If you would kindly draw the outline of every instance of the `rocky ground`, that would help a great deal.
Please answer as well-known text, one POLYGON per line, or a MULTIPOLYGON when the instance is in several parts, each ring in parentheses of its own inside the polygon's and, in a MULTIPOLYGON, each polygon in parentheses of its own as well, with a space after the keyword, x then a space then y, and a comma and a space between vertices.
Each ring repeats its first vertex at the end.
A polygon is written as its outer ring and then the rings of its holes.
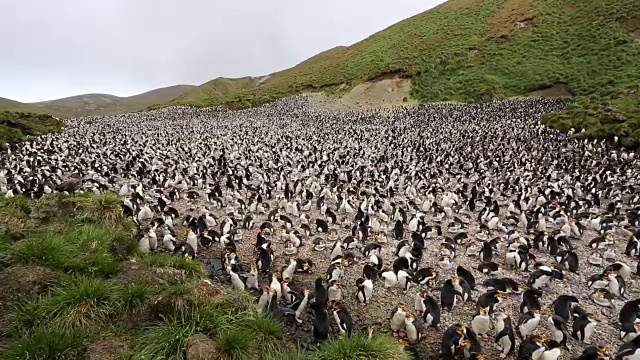
MULTIPOLYGON (((614 352, 621 343, 618 333, 618 313, 625 300, 614 300, 615 309, 606 309, 592 302, 588 297, 591 292, 585 281, 590 275, 601 272, 603 268, 590 265, 586 260, 592 250, 586 246, 590 240, 598 235, 594 230, 586 230, 581 239, 573 239, 580 261, 580 269, 578 274, 566 272, 564 281, 555 281, 545 290, 541 300, 543 311, 552 312, 548 307, 559 295, 568 294, 577 296, 582 307, 588 311, 599 314, 599 323, 592 337, 592 344, 603 344, 614 352)), ((343 296, 343 301, 353 318, 355 328, 360 329, 372 324, 378 332, 390 333, 389 320, 390 311, 399 302, 405 302, 413 311, 414 297, 419 288, 414 283, 406 293, 398 289, 385 289, 381 282, 375 283, 373 298, 369 305, 358 304, 355 298, 356 279, 362 276, 362 268, 366 262, 360 251, 354 250, 358 260, 345 270, 343 296)), ((471 301, 456 304, 452 312, 443 311, 440 327, 427 329, 418 349, 427 354, 438 354, 443 331, 450 325, 457 322, 469 323, 475 313, 475 299, 486 290, 481 284, 488 277, 477 271, 478 258, 465 255, 464 247, 460 246, 451 270, 439 270, 439 286, 445 280, 455 275, 455 268, 460 265, 471 271, 476 278, 477 286, 471 301)), ((313 274, 296 274, 290 287, 295 290, 313 289, 313 282, 316 277, 325 275, 331 250, 329 245, 324 251, 315 251, 311 241, 318 236, 327 239, 326 235, 313 233, 300 247, 297 257, 312 259, 317 266, 313 274)), ((305 347, 311 343, 312 312, 310 310, 303 316, 304 322, 298 325, 292 318, 285 321, 286 337, 293 343, 305 347)), ((243 230, 243 239, 238 242, 238 254, 247 271, 253 259, 253 248, 260 224, 267 220, 265 215, 256 215, 256 227, 252 230, 243 230)), ((179 200, 173 204, 184 214, 198 215, 203 205, 219 218, 224 218, 224 211, 203 200, 207 197, 202 192, 200 200, 179 200)), ((197 259, 209 268, 214 267, 220 275, 220 245, 216 244, 209 249, 199 248, 197 259)), ((425 252, 419 267, 433 266, 438 268, 439 240, 427 240, 425 252)), ((288 264, 289 257, 283 253, 284 243, 278 231, 270 237, 276 256, 273 269, 279 269, 288 264)), ((513 294, 501 305, 516 324, 519 316, 518 308, 521 301, 520 294, 513 294)), ((635 271, 636 261, 623 255, 627 239, 616 233, 614 247, 618 260, 624 261, 635 271)), ((385 265, 390 267, 395 257, 393 253, 398 243, 389 233, 387 244, 383 244, 382 257, 385 265)), ((569 343, 570 349, 563 349, 562 359, 572 359, 579 355, 585 346, 570 338, 569 343)), ((475 219, 478 215, 462 212, 458 216, 469 220, 469 224, 464 230, 472 237, 481 230, 475 219)), ((529 274, 507 269, 503 275, 525 284, 529 274)), ((497 358, 500 354, 491 341, 481 339, 484 350, 491 358, 497 358)), ((640 295, 636 279, 628 283, 627 298, 634 299, 640 295)), ((542 251, 531 250, 539 260, 547 264, 553 264, 552 256, 542 251)), ((538 333, 548 338, 547 317, 544 316, 537 329, 538 333)), ((350 234, 349 226, 333 225, 337 229, 340 240, 350 234)), ((445 236, 448 219, 439 222, 427 215, 426 224, 441 224, 445 236)), ((314 206, 307 214, 311 224, 321 216, 314 206)), ((184 240, 184 228, 176 220, 176 233, 180 240, 184 240)), ((504 252, 497 256, 498 263, 504 261, 504 252)), ((346 218, 346 214, 338 215, 339 223, 346 218)), ((439 300, 439 291, 432 291, 433 295, 439 300)), ((332 320, 335 335, 339 331, 332 320)), ((269 205, 273 208, 278 205, 272 201, 269 205)), ((270 280, 263 277, 262 281, 268 284, 270 280)), ((329 204, 334 210, 336 204, 329 204)), ((352 220, 353 215, 347 217, 352 220)))

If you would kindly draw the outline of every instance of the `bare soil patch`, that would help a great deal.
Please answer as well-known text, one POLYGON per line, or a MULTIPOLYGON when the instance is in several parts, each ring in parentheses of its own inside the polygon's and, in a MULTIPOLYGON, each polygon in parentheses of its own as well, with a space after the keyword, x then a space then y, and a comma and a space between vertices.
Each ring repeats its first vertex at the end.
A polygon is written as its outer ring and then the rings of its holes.
POLYGON ((535 97, 556 98, 563 98, 572 97, 572 95, 567 84, 558 83, 551 86, 542 88, 528 93, 527 95, 530 97, 535 97))

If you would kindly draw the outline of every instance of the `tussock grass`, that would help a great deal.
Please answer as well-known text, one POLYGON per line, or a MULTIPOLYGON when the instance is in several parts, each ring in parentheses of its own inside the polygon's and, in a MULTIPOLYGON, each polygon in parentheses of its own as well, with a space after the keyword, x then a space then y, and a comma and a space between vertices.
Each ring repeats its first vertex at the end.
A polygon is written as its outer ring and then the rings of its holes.
POLYGON ((121 309, 122 312, 136 312, 142 309, 152 297, 156 291, 152 287, 146 284, 131 283, 124 286, 119 290, 119 294, 121 309))
POLYGON ((27 140, 27 136, 32 136, 43 135, 48 133, 61 131, 62 126, 62 122, 55 119, 48 115, 28 113, 2 111, 0 114, 0 149, 4 148, 5 144, 18 142, 27 140))
POLYGON ((110 281, 98 278, 79 276, 74 276, 66 279, 59 287, 55 288, 51 296, 48 301, 48 306, 51 310, 51 323, 64 329, 89 329, 104 324, 107 319, 118 312, 122 306, 122 300, 119 295, 119 289, 110 281))
POLYGON ((175 256, 165 253, 152 253, 137 257, 136 261, 147 265, 151 267, 167 267, 183 271, 188 278, 200 278, 204 276, 204 270, 201 264, 196 261, 191 260, 185 257, 175 256))
POLYGON ((216 345, 216 350, 221 360, 243 360, 247 358, 251 350, 251 347, 255 340, 255 334, 246 329, 238 328, 232 329, 222 333, 215 339, 216 345))
POLYGON ((369 340, 366 334, 355 334, 351 337, 341 337, 328 342, 324 344, 315 352, 309 354, 308 360, 404 360, 408 360, 409 356, 403 349, 403 345, 393 338, 388 336, 375 336, 369 340))
POLYGON ((145 330, 136 340, 136 345, 131 359, 150 359, 165 360, 184 359, 184 354, 188 338, 195 333, 196 328, 194 323, 171 318, 165 320, 157 325, 145 330))
POLYGON ((13 360, 19 359, 40 360, 53 360, 76 359, 85 347, 89 338, 85 332, 81 330, 64 330, 57 328, 48 326, 35 328, 28 334, 14 342, 0 349, 0 359, 13 360))

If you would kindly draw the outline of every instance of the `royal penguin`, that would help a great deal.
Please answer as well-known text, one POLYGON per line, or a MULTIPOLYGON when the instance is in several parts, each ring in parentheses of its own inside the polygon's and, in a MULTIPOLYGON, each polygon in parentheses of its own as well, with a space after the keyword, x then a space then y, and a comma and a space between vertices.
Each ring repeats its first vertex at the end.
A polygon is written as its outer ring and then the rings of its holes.
POLYGON ((472 318, 471 323, 471 328, 475 334, 484 338, 488 338, 488 334, 490 330, 491 324, 491 320, 489 316, 489 307, 480 307, 477 314, 472 318))
POLYGON ((522 313, 534 310, 541 310, 541 305, 539 299, 542 295, 542 293, 540 290, 532 289, 526 289, 522 294, 520 307, 519 308, 521 313, 522 313))
POLYGON ((572 337, 577 340, 584 343, 589 345, 591 336, 598 322, 593 314, 589 314, 585 312, 581 314, 578 318, 573 321, 572 330, 572 337))
POLYGON ((397 338, 399 331, 403 331, 405 328, 405 317, 409 312, 409 308, 404 303, 400 303, 392 309, 390 317, 390 324, 392 331, 393 336, 397 338))
POLYGON ((546 349, 544 342, 541 336, 537 335, 531 335, 522 341, 519 347, 517 359, 526 359, 539 360, 542 354, 546 349))
POLYGON ((547 324, 551 334, 551 338, 562 346, 566 346, 567 338, 566 334, 567 330, 567 322, 561 317, 557 315, 550 315, 547 320, 547 324))
POLYGON ((441 292, 441 308, 446 310, 451 311, 455 305, 457 301, 456 292, 454 285, 454 279, 447 279, 443 285, 440 290, 441 292))
POLYGON ((328 300, 331 304, 331 302, 341 301, 342 299, 342 288, 343 286, 341 281, 339 280, 336 280, 329 282, 329 285, 327 289, 328 296, 328 300))
POLYGON ((418 316, 422 316, 424 312, 425 308, 425 297, 429 295, 428 289, 422 288, 417 291, 415 296, 414 297, 414 308, 418 316))
POLYGON ((282 270, 282 278, 287 281, 289 281, 293 280, 293 277, 296 271, 298 265, 297 260, 296 258, 290 258, 289 261, 289 265, 282 270))
POLYGON ((356 285, 357 289, 356 298, 359 303, 367 304, 370 300, 373 292, 373 283, 372 279, 360 278, 356 280, 356 285))
POLYGON ((495 325, 496 334, 494 337, 494 342, 501 348, 502 352, 500 356, 501 358, 505 358, 511 354, 514 350, 516 345, 514 330, 513 330, 511 318, 506 314, 501 311, 496 313, 495 312, 496 326, 495 325))
POLYGON ((456 323, 447 328, 443 333, 441 341, 441 359, 453 359, 457 348, 468 345, 468 341, 464 340, 466 328, 464 324, 456 323))
POLYGON ((539 310, 533 310, 522 314, 518 321, 518 334, 521 339, 526 339, 528 336, 533 334, 537 327, 541 319, 539 310))
POLYGON ((333 301, 330 306, 332 314, 341 334, 351 336, 353 331, 353 321, 351 316, 347 309, 343 305, 340 301, 333 301))
POLYGON ((545 342, 545 349, 543 353, 541 355, 538 360, 556 360, 560 357, 561 353, 560 344, 555 340, 549 340, 545 342))
POLYGON ((396 274, 396 273, 391 270, 385 269, 384 269, 379 273, 379 277, 384 279, 384 287, 386 288, 390 288, 394 287, 398 285, 398 278, 396 274))
POLYGON ((415 318, 417 317, 409 312, 405 317, 405 330, 407 339, 412 343, 416 343, 419 342, 422 336, 422 332, 424 331, 424 324, 420 318, 415 318))
POLYGON ((624 298, 626 291, 626 284, 624 278, 615 272, 610 272, 607 274, 609 279, 608 288, 611 294, 619 298, 624 298))
POLYGON ((505 294, 497 290, 491 290, 493 291, 488 291, 480 295, 476 301, 476 309, 487 307, 489 308, 489 314, 493 314, 496 310, 498 304, 500 304, 505 297, 505 294))
POLYGON ((476 283, 476 281, 472 273, 468 270, 461 266, 456 267, 456 275, 463 279, 467 282, 471 290, 475 289, 476 283))
POLYGON ((619 347, 616 355, 615 360, 640 360, 640 336, 633 339, 623 344, 619 347))
POLYGON ((614 308, 612 301, 613 296, 608 289, 596 289, 588 296, 594 303, 603 307, 614 308))

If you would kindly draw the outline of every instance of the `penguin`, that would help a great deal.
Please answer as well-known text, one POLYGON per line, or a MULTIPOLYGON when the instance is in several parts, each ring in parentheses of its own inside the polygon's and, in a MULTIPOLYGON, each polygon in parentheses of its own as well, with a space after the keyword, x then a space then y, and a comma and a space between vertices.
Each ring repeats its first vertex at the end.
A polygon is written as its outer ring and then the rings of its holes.
POLYGON ((545 342, 545 349, 544 351, 539 358, 539 360, 557 360, 561 354, 560 344, 557 341, 553 340, 549 340, 545 342))
POLYGON ((302 323, 303 321, 301 317, 304 312, 309 300, 310 292, 307 288, 303 292, 303 297, 294 301, 291 307, 291 309, 295 311, 295 318, 298 323, 302 323))
POLYGON ((522 300, 519 309, 521 313, 522 313, 534 310, 541 310, 541 305, 539 299, 542 295, 542 293, 540 290, 532 289, 526 289, 522 294, 522 300))
POLYGON ((479 296, 476 302, 476 307, 477 309, 485 307, 489 307, 489 314, 493 314, 496 309, 496 306, 501 303, 505 296, 505 295, 497 290, 491 290, 493 291, 488 291, 479 296))
POLYGON ((428 291, 426 289, 422 288, 416 293, 416 294, 414 298, 414 308, 418 316, 422 316, 424 312, 425 308, 425 297, 429 295, 428 291))
POLYGON ((404 303, 400 303, 393 308, 390 317, 390 324, 392 331, 393 336, 396 337, 398 336, 398 332, 405 329, 405 318, 409 311, 408 307, 404 303))
POLYGON ((609 282, 608 277, 604 274, 597 273, 589 277, 587 281, 587 285, 589 288, 600 289, 608 288, 609 286, 609 282))
POLYGON ((624 298, 626 291, 626 285, 623 277, 614 272, 611 272, 607 274, 609 279, 608 288, 611 294, 619 298, 624 298))
POLYGON ((452 310, 456 303, 456 293, 453 282, 453 279, 447 279, 443 285, 441 289, 441 308, 449 311, 453 311, 452 310))
POLYGON ((289 281, 293 280, 293 276, 296 271, 297 265, 298 267, 297 259, 295 258, 291 258, 288 260, 290 260, 289 264, 282 272, 282 277, 285 281, 289 281))
POLYGON ((489 290, 498 290, 504 293, 519 293, 520 289, 518 284, 513 280, 509 278, 490 278, 486 280, 481 284, 489 290))
POLYGON ((550 283, 554 276, 553 272, 549 268, 543 267, 544 268, 539 268, 532 272, 528 278, 527 283, 531 288, 539 290, 546 286, 550 283))
POLYGON ((476 283, 476 281, 474 277, 470 271, 459 265, 456 269, 456 275, 460 277, 466 281, 471 289, 475 289, 476 283))
POLYGON ((553 340, 557 342, 562 346, 566 346, 567 338, 566 334, 567 328, 567 322, 561 317, 557 315, 553 315, 548 317, 547 323, 553 340))
POLYGON ((628 301, 624 304, 620 310, 619 315, 619 322, 622 324, 636 323, 640 321, 639 317, 640 313, 640 298, 638 299, 628 301))
POLYGON ((431 267, 426 267, 428 268, 422 268, 416 271, 413 277, 412 281, 417 284, 422 285, 423 285, 427 284, 429 280, 434 279, 437 277, 437 271, 435 268, 431 267))
POLYGON ((526 339, 528 336, 533 334, 538 325, 540 321, 540 314, 538 310, 533 310, 522 314, 518 321, 518 334, 521 339, 526 339))
POLYGON ((383 270, 379 273, 379 277, 384 279, 384 286, 385 288, 389 288, 397 286, 398 282, 397 274, 390 270, 383 270))
POLYGON ((314 298, 316 303, 318 303, 326 308, 328 304, 328 294, 326 289, 323 284, 323 279, 320 277, 315 280, 314 298))
POLYGON ((440 320, 441 314, 440 308, 435 298, 429 294, 425 294, 424 299, 424 312, 422 313, 422 317, 423 321, 426 326, 435 328, 439 327, 440 320))
POLYGON ((595 319, 595 316, 591 314, 583 313, 578 318, 573 321, 572 332, 572 337, 577 340, 582 342, 590 346, 590 338, 595 328, 598 323, 595 319))
POLYGON ((402 240, 404 237, 404 231, 403 224, 401 220, 397 220, 395 223, 393 230, 394 237, 398 240, 402 240))
POLYGON ((424 325, 421 319, 417 319, 413 314, 409 313, 405 317, 405 330, 407 338, 410 342, 414 344, 420 341, 422 336, 422 333, 424 329, 424 325))
POLYGON ((258 303, 256 307, 259 312, 264 314, 267 310, 268 305, 269 301, 271 298, 271 293, 268 285, 262 283, 261 287, 263 292, 258 301, 258 303))
POLYGON ((456 294, 461 297, 462 301, 466 302, 467 301, 471 300, 471 289, 468 283, 463 279, 459 277, 454 277, 452 280, 456 294))
POLYGON ((640 360, 640 336, 633 339, 623 344, 619 347, 616 355, 615 360, 640 360))
POLYGON ((353 321, 351 316, 347 310, 340 301, 335 301, 331 303, 331 310, 332 312, 341 334, 346 334, 350 337, 353 331, 353 321))
POLYGON ((359 303, 367 304, 370 300, 373 292, 373 283, 371 279, 360 278, 356 280, 356 285, 357 289, 356 298, 359 303))
POLYGON ((482 273, 488 275, 497 275, 501 274, 502 270, 502 267, 498 264, 494 262, 481 262, 478 267, 477 269, 482 273))
POLYGON ((538 335, 531 335, 522 341, 518 350, 518 354, 517 359, 528 359, 539 360, 542 354, 546 349, 542 338, 538 335))
POLYGON ((318 341, 323 341, 328 339, 329 337, 330 326, 328 313, 326 309, 326 304, 324 305, 318 302, 313 302, 310 306, 314 313, 314 317, 313 322, 312 331, 314 338, 318 341))
POLYGON ((572 310, 579 302, 576 296, 570 295, 561 295, 553 301, 551 305, 553 309, 555 315, 559 316, 561 318, 567 323, 572 317, 572 310))
POLYGON ((480 307, 478 313, 472 318, 471 323, 471 327, 474 333, 484 338, 488 338, 488 334, 491 326, 491 321, 489 315, 489 307, 480 307))
POLYGON ((497 312, 495 316, 496 320, 496 334, 494 338, 494 341, 502 350, 501 358, 505 358, 511 354, 514 350, 516 344, 514 331, 513 331, 511 318, 503 312, 497 312))
POLYGON ((620 333, 620 339, 625 342, 632 340, 638 336, 640 328, 640 324, 638 323, 632 323, 626 322, 628 323, 623 323, 621 324, 620 333))
POLYGON ((610 358, 607 348, 603 346, 600 345, 596 346, 590 346, 585 348, 580 356, 575 359, 577 360, 601 360, 610 358))
POLYGON ((447 328, 443 333, 441 341, 441 359, 453 359, 457 348, 469 344, 464 340, 466 327, 464 325, 459 323, 455 323, 447 328))
POLYGON ((409 288, 411 284, 411 277, 407 271, 403 270, 399 270, 397 273, 398 285, 404 292, 408 291, 409 288))

